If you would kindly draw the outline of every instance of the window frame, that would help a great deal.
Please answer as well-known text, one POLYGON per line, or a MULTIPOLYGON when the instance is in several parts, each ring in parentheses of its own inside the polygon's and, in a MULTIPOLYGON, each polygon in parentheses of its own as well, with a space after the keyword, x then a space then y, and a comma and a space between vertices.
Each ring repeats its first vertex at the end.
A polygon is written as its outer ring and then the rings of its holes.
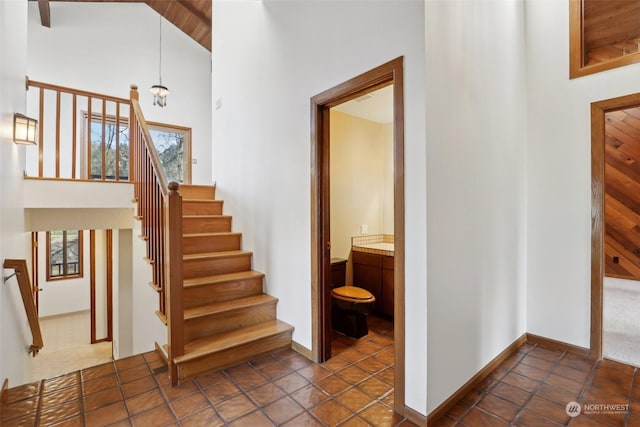
POLYGON ((569 42, 570 48, 570 79, 581 77, 624 66, 640 62, 640 51, 594 64, 590 65, 584 65, 584 45, 583 4, 583 0, 569 0, 569 21, 570 38, 569 42))
MULTIPOLYGON (((46 278, 47 282, 63 280, 76 279, 83 278, 84 268, 84 262, 83 255, 84 257, 83 244, 83 230, 78 230, 78 273, 70 274, 65 274, 58 276, 51 276, 51 231, 46 231, 46 278)), ((55 231, 62 231, 64 237, 68 231, 76 231, 74 230, 52 230, 55 231)), ((64 244, 63 245, 63 249, 65 249, 64 244)))

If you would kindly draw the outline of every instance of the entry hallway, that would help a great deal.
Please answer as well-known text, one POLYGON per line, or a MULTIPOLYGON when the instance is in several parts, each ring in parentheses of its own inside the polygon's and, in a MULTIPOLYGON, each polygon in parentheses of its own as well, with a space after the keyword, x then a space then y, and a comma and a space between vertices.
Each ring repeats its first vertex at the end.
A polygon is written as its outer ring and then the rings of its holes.
POLYGON ((393 412, 393 385, 394 373, 393 328, 392 323, 372 317, 369 335, 358 340, 335 334, 332 345, 334 357, 322 364, 313 363, 292 350, 281 351, 223 371, 198 377, 175 388, 170 388, 164 364, 155 352, 134 356, 8 390, 0 407, 0 425, 15 426, 168 426, 338 426, 416 426, 393 412))

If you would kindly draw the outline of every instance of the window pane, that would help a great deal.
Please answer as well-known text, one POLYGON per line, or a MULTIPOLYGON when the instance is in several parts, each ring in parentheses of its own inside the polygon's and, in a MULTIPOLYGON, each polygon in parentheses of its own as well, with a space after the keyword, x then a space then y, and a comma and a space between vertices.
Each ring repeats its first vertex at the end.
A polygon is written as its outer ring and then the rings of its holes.
POLYGON ((169 181, 183 182, 184 178, 184 143, 185 135, 179 132, 154 129, 150 129, 150 134, 162 165, 167 179, 169 181))
POLYGON ((105 123, 105 164, 103 167, 102 156, 102 124, 101 119, 94 119, 91 123, 91 177, 95 179, 101 179, 104 166, 106 179, 116 179, 116 141, 119 145, 119 178, 122 180, 128 180, 129 140, 129 131, 124 118, 122 119, 119 128, 116 127, 115 118, 105 123))

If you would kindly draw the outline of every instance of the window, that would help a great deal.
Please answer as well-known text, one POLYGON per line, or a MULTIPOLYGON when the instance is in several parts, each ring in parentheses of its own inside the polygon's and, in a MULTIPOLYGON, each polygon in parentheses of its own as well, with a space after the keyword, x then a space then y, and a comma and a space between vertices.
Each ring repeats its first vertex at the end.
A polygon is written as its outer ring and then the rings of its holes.
POLYGON ((91 123, 91 166, 90 177, 93 179, 102 179, 104 173, 104 179, 111 180, 128 180, 129 170, 129 135, 128 120, 121 118, 116 124, 116 118, 112 116, 105 117, 104 126, 103 130, 102 115, 93 113, 91 123), (103 155, 103 144, 104 146, 104 158, 103 155))
MULTIPOLYGON (((129 136, 128 119, 123 117, 116 122, 116 117, 110 115, 105 117, 103 127, 103 119, 101 114, 92 114, 91 127, 91 146, 90 179, 101 179, 125 181, 129 179, 129 136)), ((168 182, 174 181, 189 184, 191 180, 191 129, 184 127, 151 122, 147 122, 149 131, 168 182)))
POLYGON ((168 182, 175 181, 181 183, 191 183, 191 166, 190 141, 191 129, 182 127, 166 125, 158 123, 148 123, 150 136, 156 149, 166 177, 168 182))
POLYGON ((570 4, 570 77, 575 78, 634 63, 640 61, 640 21, 637 17, 640 13, 640 0, 569 0, 570 4))
POLYGON ((47 232, 47 281, 54 280, 82 277, 83 267, 82 263, 83 255, 82 230, 57 230, 47 232))

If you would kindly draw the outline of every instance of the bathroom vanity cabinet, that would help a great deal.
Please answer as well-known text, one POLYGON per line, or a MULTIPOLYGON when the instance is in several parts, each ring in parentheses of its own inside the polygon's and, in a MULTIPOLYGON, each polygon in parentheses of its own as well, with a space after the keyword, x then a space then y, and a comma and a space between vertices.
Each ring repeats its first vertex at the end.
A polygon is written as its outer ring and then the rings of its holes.
POLYGON ((376 299, 374 306, 374 313, 389 317, 393 317, 394 313, 394 256, 381 255, 357 251, 352 251, 353 273, 353 283, 354 285, 365 289, 372 293, 376 299))

